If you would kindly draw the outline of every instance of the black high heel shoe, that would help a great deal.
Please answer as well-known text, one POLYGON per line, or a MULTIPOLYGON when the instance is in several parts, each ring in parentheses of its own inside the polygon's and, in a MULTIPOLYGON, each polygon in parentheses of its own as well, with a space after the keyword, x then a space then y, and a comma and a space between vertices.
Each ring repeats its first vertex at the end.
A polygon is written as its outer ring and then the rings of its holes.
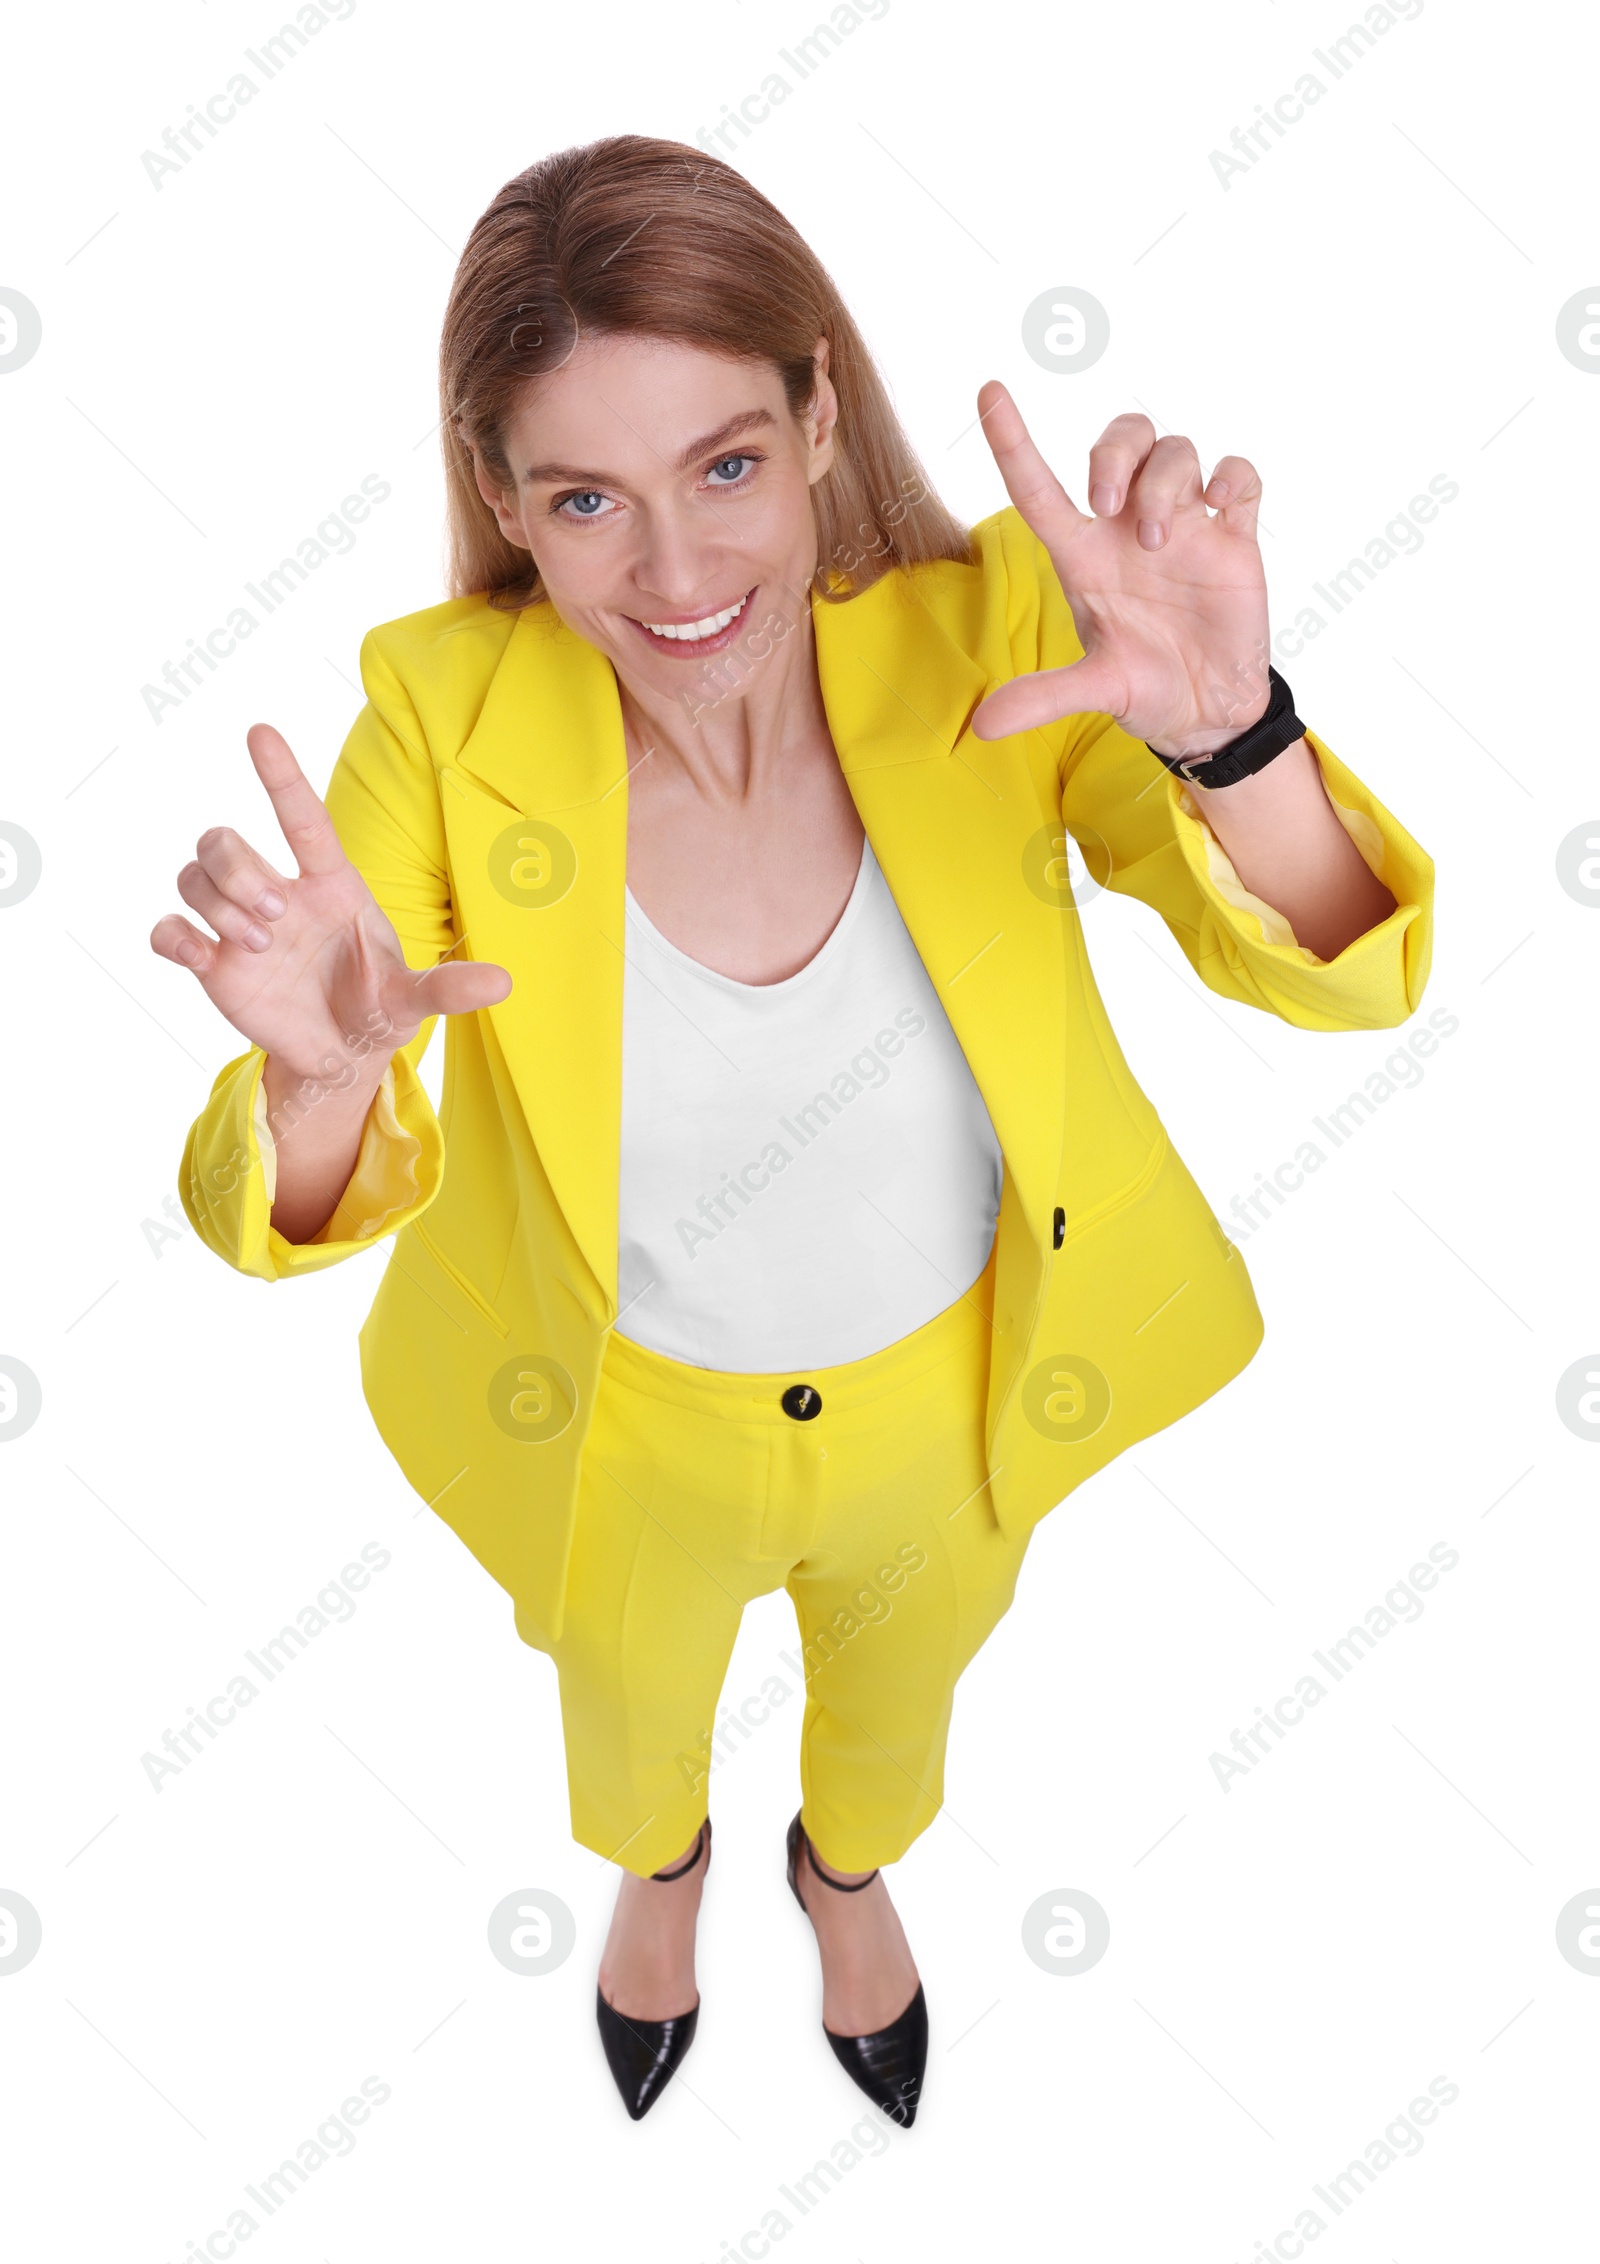
MULTIPOLYGON (((914 2122, 925 2073, 928 2038, 927 2006, 921 1981, 905 2010, 886 2027, 863 2036, 843 2037, 824 2027, 824 2033, 838 2061, 861 2090, 892 2119, 908 2130, 914 2122)), ((814 1860, 814 1852, 798 1811, 788 1828, 786 1840, 788 1883, 803 1911, 806 1907, 797 1880, 799 1854, 804 1846, 811 1875, 840 1893, 860 1892, 879 1875, 876 1869, 862 1880, 848 1884, 828 1878, 814 1860)))
MULTIPOLYGON (((621 2015, 609 2003, 596 1985, 597 2018, 607 2061, 629 2116, 637 2121, 655 2104, 693 2042, 698 2022, 699 1999, 686 2013, 655 2022, 621 2015)), ((702 1825, 692 1854, 679 1866, 649 1875, 653 1880, 665 1883, 687 1876, 704 1853, 707 1872, 710 1864, 712 1828, 709 1816, 702 1825)))

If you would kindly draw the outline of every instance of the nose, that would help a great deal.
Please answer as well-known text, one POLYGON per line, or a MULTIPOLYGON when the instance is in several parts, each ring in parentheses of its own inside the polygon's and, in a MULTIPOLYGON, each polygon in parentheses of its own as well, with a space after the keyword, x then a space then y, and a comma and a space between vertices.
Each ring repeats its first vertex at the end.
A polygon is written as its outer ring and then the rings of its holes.
POLYGON ((645 607, 654 609, 643 617, 696 617, 696 612, 730 601, 729 570, 704 525, 674 510, 653 514, 634 562, 633 582, 645 607))

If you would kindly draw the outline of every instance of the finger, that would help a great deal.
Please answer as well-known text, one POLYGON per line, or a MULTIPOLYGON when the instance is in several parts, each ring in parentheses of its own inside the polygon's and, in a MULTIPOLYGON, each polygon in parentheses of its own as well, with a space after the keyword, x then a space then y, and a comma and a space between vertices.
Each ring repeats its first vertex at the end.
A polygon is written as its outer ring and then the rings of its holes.
POLYGON ((983 428, 1011 499, 1027 524, 1054 555, 1087 522, 1067 494, 1031 438, 1019 410, 1000 380, 990 380, 981 388, 977 398, 983 428))
POLYGON ((1113 418, 1089 452, 1089 500, 1092 511, 1099 517, 1115 516, 1121 509, 1140 466, 1144 463, 1156 438, 1156 428, 1148 414, 1127 411, 1113 418))
POLYGON ((196 855, 200 869, 219 892, 247 913, 252 912, 266 919, 280 918, 287 907, 287 882, 233 828, 217 827, 209 829, 197 840, 196 855))
POLYGON ((1227 530, 1255 540, 1262 485, 1258 472, 1250 461, 1238 455, 1227 455, 1218 461, 1204 491, 1204 501, 1218 511, 1227 530))
POLYGON ((214 939, 203 934, 181 915, 168 914, 155 924, 150 937, 151 948, 156 954, 188 968, 200 976, 207 974, 215 961, 217 945, 214 939))
POLYGON ((448 1015, 478 1011, 504 1001, 514 987, 509 971, 495 963, 447 960, 426 971, 415 980, 414 993, 423 1016, 438 1014, 448 1015))
POLYGON ((198 862, 192 862, 180 871, 177 885, 181 897, 222 937, 255 952, 267 951, 273 942, 270 928, 221 889, 198 862))
POLYGON ((387 966, 381 978, 378 995, 387 1034, 399 1033, 399 1042, 406 1042, 423 1021, 435 1016, 478 1011, 501 1002, 513 989, 510 973, 496 964, 448 959, 424 970, 411 970, 403 964, 387 966))
POLYGON ((973 712, 970 726, 981 741, 1011 735, 1080 713, 1117 715, 1126 703, 1126 686, 1112 667, 1093 655, 1067 667, 1032 673, 1015 678, 984 699, 973 712))
POLYGON ((281 831, 295 856, 300 875, 325 874, 342 869, 347 860, 325 807, 307 781, 285 739, 273 726, 257 723, 247 733, 247 745, 258 776, 271 799, 281 831))
POLYGON ((1190 438, 1167 434, 1156 440, 1132 485, 1128 504, 1137 521, 1138 542, 1149 551, 1159 549, 1170 539, 1174 515, 1183 507, 1200 504, 1202 484, 1198 455, 1190 438))

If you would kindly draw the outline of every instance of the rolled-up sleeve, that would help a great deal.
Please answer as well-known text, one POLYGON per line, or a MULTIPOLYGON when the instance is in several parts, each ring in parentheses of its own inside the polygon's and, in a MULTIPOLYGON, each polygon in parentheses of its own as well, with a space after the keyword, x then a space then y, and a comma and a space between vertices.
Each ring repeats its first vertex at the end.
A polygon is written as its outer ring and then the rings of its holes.
MULTIPOLYGON (((1364 861, 1395 899, 1394 911, 1326 962, 1297 941, 1288 918, 1245 887, 1185 783, 1161 767, 1148 798, 1163 805, 1170 836, 1167 845, 1121 842, 1126 861, 1106 884, 1147 901, 1162 917, 1207 987, 1308 1029, 1343 1030, 1390 1027, 1405 1021, 1419 1006, 1431 966, 1434 864, 1398 819, 1311 729, 1305 733, 1336 816, 1364 861)), ((1077 821, 1109 843, 1119 835, 1117 819, 1081 772, 1063 781, 1063 814, 1070 831, 1077 821)), ((1148 765, 1156 763, 1147 748, 1128 742, 1148 765)))
POLYGON ((434 1200, 442 1180, 445 1145, 431 1100, 405 1050, 395 1053, 368 1113, 350 1180, 328 1222, 303 1244, 291 1243, 269 1222, 276 1184, 276 1145, 267 1118, 262 1075, 266 1055, 254 1047, 223 1068, 184 1148, 179 1189, 186 1215, 205 1244, 238 1271, 271 1281, 332 1265, 405 1226, 434 1200))

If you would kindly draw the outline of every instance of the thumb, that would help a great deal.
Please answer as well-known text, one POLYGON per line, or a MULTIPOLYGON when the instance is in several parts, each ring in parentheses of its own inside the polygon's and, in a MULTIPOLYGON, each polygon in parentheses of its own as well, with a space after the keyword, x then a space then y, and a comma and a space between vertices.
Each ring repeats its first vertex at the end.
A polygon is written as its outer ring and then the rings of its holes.
POLYGON ((1115 715, 1125 699, 1125 688, 1111 666, 1096 657, 1087 657, 1070 666, 1028 674, 1013 679, 985 698, 974 711, 970 724, 977 737, 985 740, 1022 732, 1074 714, 1090 713, 1115 715))
POLYGON ((407 1018, 419 1024, 428 1017, 478 1011, 503 1001, 514 987, 509 972, 498 964, 448 960, 417 974, 397 969, 394 983, 402 987, 407 1018))

